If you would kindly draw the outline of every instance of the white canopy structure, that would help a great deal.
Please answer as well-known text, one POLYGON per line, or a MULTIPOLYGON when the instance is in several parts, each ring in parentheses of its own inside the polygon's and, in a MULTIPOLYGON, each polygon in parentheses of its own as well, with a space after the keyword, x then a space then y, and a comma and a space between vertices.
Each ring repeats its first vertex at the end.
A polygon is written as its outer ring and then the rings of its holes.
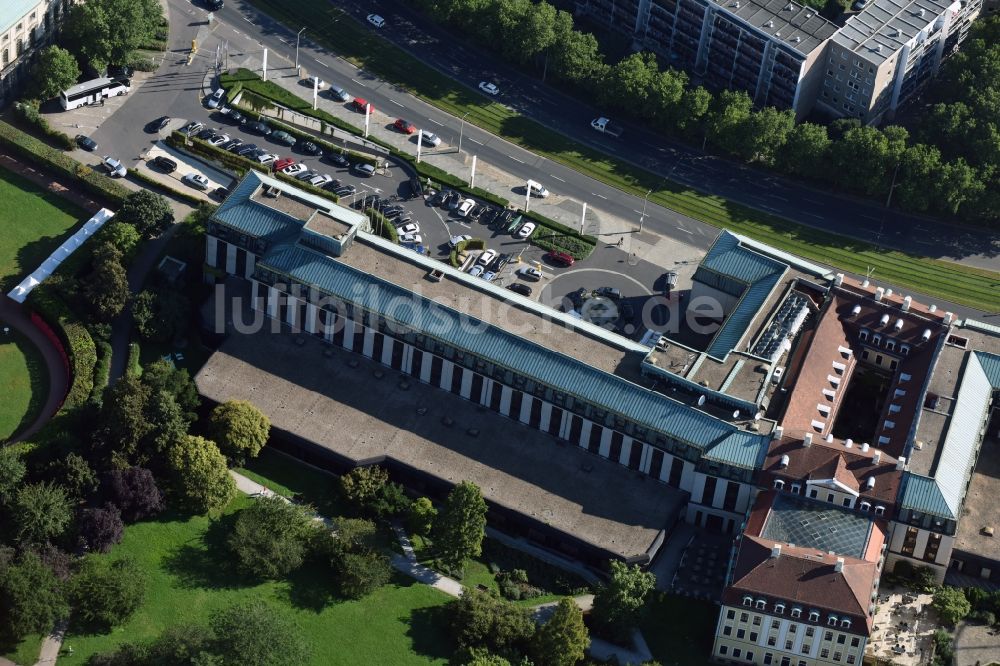
POLYGON ((107 221, 113 217, 114 213, 107 209, 101 209, 47 258, 41 265, 7 295, 13 300, 22 304, 32 290, 46 279, 70 256, 92 236, 100 230, 107 221))

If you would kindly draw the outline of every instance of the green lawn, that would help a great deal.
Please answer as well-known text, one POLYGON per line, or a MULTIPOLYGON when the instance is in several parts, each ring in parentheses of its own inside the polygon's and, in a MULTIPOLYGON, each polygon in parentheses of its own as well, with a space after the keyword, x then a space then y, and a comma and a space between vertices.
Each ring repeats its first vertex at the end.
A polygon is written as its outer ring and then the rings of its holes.
POLYGON ((741 233, 797 255, 856 273, 864 273, 872 266, 877 279, 989 311, 1000 311, 1000 289, 996 289, 1000 274, 883 249, 873 245, 809 227, 668 182, 662 176, 618 160, 576 142, 470 90, 388 42, 323 0, 303 0, 293 3, 276 0, 250 0, 255 5, 290 26, 309 25, 311 38, 325 45, 353 64, 395 84, 459 118, 467 113, 469 121, 530 150, 629 193, 642 196, 652 188, 650 200, 688 216, 741 233))
POLYGON ((251 594, 273 602, 297 623, 312 646, 311 664, 444 664, 452 649, 439 611, 450 597, 400 575, 393 582, 361 601, 337 600, 325 569, 306 566, 286 581, 258 584, 237 576, 221 544, 232 514, 254 500, 240 495, 219 519, 168 515, 158 520, 129 526, 122 543, 114 548, 110 556, 132 555, 149 574, 146 602, 128 623, 106 635, 82 635, 70 631, 64 644, 73 647, 74 655, 60 658, 60 664, 84 664, 93 653, 110 650, 122 642, 151 639, 167 626, 183 622, 204 623, 213 610, 251 594))
POLYGON ((663 666, 683 666, 706 663, 706 655, 711 654, 712 640, 719 609, 715 604, 660 592, 656 592, 646 605, 644 617, 640 623, 640 628, 654 658, 663 666))
POLYGON ((21 176, 0 168, 0 273, 0 289, 6 292, 41 264, 48 255, 69 236, 71 229, 88 217, 85 212, 55 194, 42 190, 21 176))
MULTIPOLYGON (((0 379, 3 383, 4 398, 0 402, 0 442, 4 441, 32 423, 44 405, 48 391, 48 373, 41 355, 37 348, 25 338, 13 331, 6 335, 0 334, 0 379)), ((0 329, 4 325, 0 319, 0 329)))
POLYGON ((281 495, 311 504, 321 515, 328 516, 350 515, 352 511, 339 496, 336 477, 317 468, 310 466, 266 446, 257 458, 250 461, 245 467, 236 469, 242 474, 281 495))

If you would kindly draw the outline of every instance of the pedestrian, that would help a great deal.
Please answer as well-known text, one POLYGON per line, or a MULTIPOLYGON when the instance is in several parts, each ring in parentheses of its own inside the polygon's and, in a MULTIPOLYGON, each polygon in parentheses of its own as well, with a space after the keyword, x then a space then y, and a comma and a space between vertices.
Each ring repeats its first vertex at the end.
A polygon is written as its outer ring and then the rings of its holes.
POLYGON ((621 247, 622 246, 624 241, 624 237, 620 237, 617 243, 617 247, 621 247))

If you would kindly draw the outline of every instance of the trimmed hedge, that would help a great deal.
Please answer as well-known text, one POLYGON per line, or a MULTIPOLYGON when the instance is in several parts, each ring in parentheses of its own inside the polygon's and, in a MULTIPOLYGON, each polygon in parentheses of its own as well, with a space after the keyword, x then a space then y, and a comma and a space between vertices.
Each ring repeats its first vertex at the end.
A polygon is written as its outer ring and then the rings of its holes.
POLYGON ((38 129, 41 133, 55 141, 63 150, 72 150, 76 145, 74 139, 63 132, 53 129, 46 120, 39 112, 39 106, 40 104, 38 100, 23 100, 15 103, 14 107, 18 116, 26 123, 38 129))
POLYGON ((399 238, 397 230, 390 220, 386 218, 383 214, 372 208, 366 208, 365 212, 372 224, 373 232, 390 241, 397 244, 399 243, 399 238))
POLYGON ((126 376, 133 377, 140 377, 143 372, 140 359, 140 345, 136 342, 131 342, 129 346, 128 356, 126 370, 126 376))
POLYGON ((581 260, 587 258, 595 250, 595 245, 588 243, 577 237, 553 234, 542 235, 537 232, 531 239, 531 243, 543 249, 564 252, 570 255, 576 260, 581 260))
POLYGON ((449 260, 452 266, 457 268, 462 264, 458 257, 466 250, 482 250, 486 248, 486 240, 477 238, 473 238, 459 242, 452 250, 449 256, 449 260))
POLYGON ((20 156, 46 170, 78 182, 89 192, 118 207, 130 191, 119 183, 81 163, 60 151, 49 146, 40 140, 5 122, 0 121, 0 143, 10 148, 20 156))
POLYGON ((158 181, 138 170, 130 168, 127 173, 146 184, 151 188, 165 194, 179 198, 192 205, 199 205, 203 200, 190 193, 184 192, 169 186, 158 181))
POLYGON ((28 305, 43 318, 61 338, 70 361, 71 384, 63 404, 63 411, 85 404, 90 397, 94 388, 95 368, 97 361, 97 353, 94 341, 86 327, 77 321, 75 315, 64 301, 55 294, 50 286, 43 284, 35 288, 28 297, 28 305))
POLYGON ((95 363, 93 384, 90 395, 90 401, 99 406, 103 403, 103 392, 109 383, 110 369, 113 351, 109 343, 102 341, 96 344, 98 354, 97 363, 95 363))

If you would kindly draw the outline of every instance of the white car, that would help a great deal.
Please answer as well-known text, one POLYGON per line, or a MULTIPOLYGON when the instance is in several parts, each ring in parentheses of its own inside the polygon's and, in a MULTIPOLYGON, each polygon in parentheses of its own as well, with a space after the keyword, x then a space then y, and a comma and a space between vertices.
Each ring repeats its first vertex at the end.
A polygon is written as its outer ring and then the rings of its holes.
POLYGON ((422 244, 422 236, 419 234, 404 234, 399 237, 400 243, 422 244))
POLYGON ((267 153, 258 156, 256 159, 260 164, 265 165, 272 163, 280 158, 277 154, 267 153))
POLYGON ((215 146, 219 146, 230 141, 231 137, 226 134, 219 134, 214 137, 208 140, 208 144, 215 146))
POLYGON ((118 160, 109 156, 105 156, 102 162, 102 166, 108 171, 109 176, 114 177, 124 177, 127 173, 126 167, 118 160))
POLYGON ((487 271, 481 275, 481 278, 489 282, 493 281, 496 277, 496 273, 492 271, 487 271))
POLYGON ((536 227, 534 223, 529 222, 524 224, 518 229, 516 233, 516 237, 520 239, 527 239, 532 234, 536 227))
POLYGON ((539 183, 529 179, 526 183, 526 188, 531 197, 545 198, 549 196, 549 191, 539 183))
POLYGON ((189 173, 181 178, 181 181, 190 186, 203 191, 207 190, 210 184, 208 179, 204 175, 193 173, 189 173))
POLYGON ((441 138, 437 135, 431 132, 425 131, 420 135, 421 145, 425 146, 434 147, 438 147, 441 143, 441 138))
POLYGON ((539 280, 543 277, 541 271, 534 267, 530 266, 525 266, 517 270, 516 273, 523 278, 528 280, 535 281, 539 280))
POLYGON ((281 169, 281 173, 290 176, 295 176, 304 172, 308 170, 308 167, 303 163, 295 163, 281 169))
POLYGON ((397 227, 397 233, 401 235, 416 234, 420 232, 420 228, 418 224, 413 222, 410 222, 397 227))
POLYGON ((333 180, 332 176, 325 174, 312 177, 309 181, 310 184, 317 187, 322 187, 328 183, 332 182, 333 180))
POLYGON ((478 263, 484 266, 488 266, 495 259, 497 255, 497 251, 492 249, 485 249, 480 255, 478 259, 478 263))
POLYGON ((469 269, 468 274, 474 277, 478 277, 482 275, 485 269, 482 265, 476 264, 469 269))
POLYGON ((225 93, 224 89, 220 88, 212 93, 208 98, 207 103, 208 108, 213 109, 218 108, 221 104, 225 93))
POLYGON ((380 28, 384 27, 385 23, 384 18, 377 14, 372 13, 367 16, 367 21, 375 27, 380 28))
POLYGON ((479 89, 485 93, 490 95, 495 96, 499 94, 499 88, 492 82, 483 81, 479 83, 479 89))
POLYGON ((464 199, 459 205, 456 210, 456 213, 461 217, 467 217, 469 213, 475 205, 475 201, 471 199, 464 199))
POLYGON ((460 235, 452 236, 449 241, 450 247, 454 248, 460 243, 466 241, 471 240, 472 236, 467 234, 465 235, 460 235))

